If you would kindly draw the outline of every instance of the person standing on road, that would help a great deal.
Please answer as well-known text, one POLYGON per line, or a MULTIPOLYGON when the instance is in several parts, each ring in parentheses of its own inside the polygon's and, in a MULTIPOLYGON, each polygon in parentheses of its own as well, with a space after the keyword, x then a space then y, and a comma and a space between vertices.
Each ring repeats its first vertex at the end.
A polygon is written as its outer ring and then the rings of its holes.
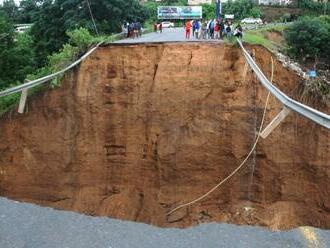
POLYGON ((204 21, 202 25, 202 37, 203 39, 207 39, 207 29, 208 31, 207 26, 207 21, 204 21))
POLYGON ((128 31, 129 37, 133 37, 134 39, 134 23, 132 22, 129 26, 129 33, 128 31))
POLYGON ((193 36, 197 38, 195 39, 199 39, 200 27, 200 23, 197 19, 196 21, 195 19, 194 26, 193 28, 195 29, 195 34, 194 35, 196 36, 193 36))
POLYGON ((154 31, 155 32, 157 33, 158 32, 157 28, 157 24, 156 21, 153 25, 154 31))
POLYGON ((219 24, 219 29, 220 39, 223 39, 224 33, 224 22, 221 20, 219 24))
POLYGON ((202 36, 202 22, 200 19, 198 22, 199 29, 198 30, 198 38, 199 40, 202 36))
POLYGON ((196 20, 193 20, 191 24, 192 24, 192 36, 194 37, 195 36, 196 26, 196 20))
POLYGON ((162 32, 162 22, 160 22, 159 26, 159 30, 161 34, 162 32))
POLYGON ((191 30, 192 24, 191 23, 188 19, 185 25, 185 35, 186 39, 190 39, 190 37, 191 30))
POLYGON ((124 22, 124 24, 122 26, 122 33, 127 37, 128 30, 128 26, 126 22, 124 22))
POLYGON ((214 27, 214 37, 215 39, 219 39, 220 37, 220 26, 218 21, 216 21, 214 27))
POLYGON ((211 20, 209 24, 209 36, 212 40, 214 37, 214 27, 215 21, 213 20, 211 20))
POLYGON ((209 21, 211 20, 207 21, 207 39, 209 39, 210 35, 210 25, 211 21, 209 21))
POLYGON ((141 37, 142 37, 142 26, 140 22, 137 22, 138 32, 138 36, 141 37))
POLYGON ((126 26, 127 30, 127 38, 131 37, 130 36, 130 30, 131 32, 130 27, 130 23, 127 22, 126 26))
POLYGON ((138 38, 139 34, 139 28, 137 20, 136 22, 135 20, 133 29, 134 31, 134 37, 132 38, 138 38))
POLYGON ((228 22, 228 26, 226 28, 226 33, 227 37, 231 37, 232 35, 232 29, 231 24, 232 23, 228 22))

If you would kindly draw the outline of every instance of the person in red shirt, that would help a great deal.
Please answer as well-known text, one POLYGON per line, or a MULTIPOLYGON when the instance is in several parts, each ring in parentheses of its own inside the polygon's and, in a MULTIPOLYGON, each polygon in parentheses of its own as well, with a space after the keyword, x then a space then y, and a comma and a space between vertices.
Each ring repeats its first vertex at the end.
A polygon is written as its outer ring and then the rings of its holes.
POLYGON ((185 29, 186 39, 190 39, 190 34, 192 25, 190 21, 188 20, 185 25, 185 29))
POLYGON ((214 33, 215 39, 219 39, 220 37, 220 28, 219 21, 216 21, 214 28, 214 33))

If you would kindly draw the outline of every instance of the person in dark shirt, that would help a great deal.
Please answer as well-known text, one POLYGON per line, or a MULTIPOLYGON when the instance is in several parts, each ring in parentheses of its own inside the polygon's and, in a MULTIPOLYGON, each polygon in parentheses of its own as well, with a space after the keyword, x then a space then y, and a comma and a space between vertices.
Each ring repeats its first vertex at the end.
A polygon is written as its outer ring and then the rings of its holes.
POLYGON ((243 30, 240 24, 235 28, 234 32, 234 36, 236 36, 238 38, 242 39, 243 34, 243 30))

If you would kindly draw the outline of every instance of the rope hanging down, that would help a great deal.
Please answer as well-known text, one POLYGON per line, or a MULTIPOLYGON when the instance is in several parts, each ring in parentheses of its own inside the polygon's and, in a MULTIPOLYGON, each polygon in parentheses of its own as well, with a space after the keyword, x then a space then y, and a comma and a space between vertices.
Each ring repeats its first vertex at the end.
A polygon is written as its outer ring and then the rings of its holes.
MULTIPOLYGON (((176 207, 167 213, 167 215, 171 215, 174 212, 184 207, 186 207, 196 203, 204 199, 205 198, 217 189, 223 184, 237 173, 245 164, 255 149, 260 137, 260 133, 262 130, 265 118, 268 103, 270 94, 270 92, 269 91, 266 100, 262 118, 258 133, 255 141, 250 151, 246 157, 237 168, 224 179, 222 180, 216 185, 207 192, 201 196, 191 201, 184 204, 182 204, 176 207)), ((273 82, 274 70, 274 62, 272 56, 271 59, 272 63, 271 82, 273 82)))

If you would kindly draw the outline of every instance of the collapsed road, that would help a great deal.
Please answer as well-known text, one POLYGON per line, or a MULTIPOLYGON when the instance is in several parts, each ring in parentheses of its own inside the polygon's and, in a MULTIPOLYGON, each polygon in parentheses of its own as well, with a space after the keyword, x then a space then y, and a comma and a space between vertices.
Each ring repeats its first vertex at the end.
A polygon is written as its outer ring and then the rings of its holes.
MULTIPOLYGON (((209 222, 222 222, 265 226, 271 229, 288 229, 303 226, 329 228, 330 219, 329 214, 330 205, 329 188, 330 135, 328 130, 296 114, 290 114, 268 138, 260 141, 248 164, 233 179, 212 195, 195 205, 167 217, 167 212, 180 203, 196 198, 230 173, 245 156, 254 141, 261 119, 267 92, 260 84, 250 70, 246 70, 245 60, 239 48, 219 42, 159 43, 128 44, 124 43, 103 45, 94 51, 79 67, 66 74, 60 88, 43 92, 27 101, 28 112, 23 115, 10 111, 0 119, 0 149, 0 194, 9 198, 81 213, 146 223, 163 227, 187 227, 209 222)), ((292 98, 298 98, 296 89, 300 78, 276 61, 273 83, 292 98)), ((259 46, 248 46, 249 51, 254 51, 256 61, 267 77, 271 75, 271 53, 259 46)), ((266 123, 270 122, 281 109, 280 102, 271 97, 267 110, 266 123)), ((233 228, 238 227, 209 224, 204 224, 191 230, 233 228)), ((313 240, 313 228, 299 229, 313 240)), ((308 247, 303 238, 293 241, 308 247)), ((328 113, 328 109, 320 105, 319 110, 328 113)), ((328 244, 326 239, 321 239, 318 244, 328 244)), ((242 227, 243 233, 251 227, 242 227)), ((59 216, 64 212, 53 211, 59 216)), ((300 233, 295 230, 287 233, 300 233)))

